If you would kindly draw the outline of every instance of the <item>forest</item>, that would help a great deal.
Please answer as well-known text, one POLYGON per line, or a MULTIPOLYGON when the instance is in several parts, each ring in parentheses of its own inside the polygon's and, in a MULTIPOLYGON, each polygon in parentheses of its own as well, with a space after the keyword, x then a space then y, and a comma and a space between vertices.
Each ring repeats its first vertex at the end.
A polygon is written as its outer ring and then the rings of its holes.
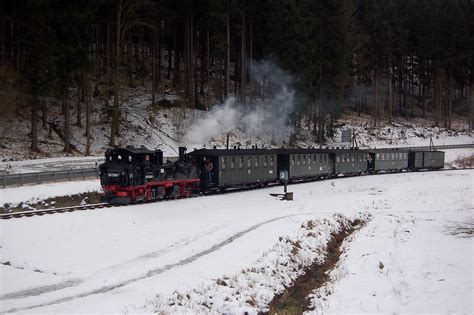
POLYGON ((109 125, 110 145, 114 146, 120 133, 124 94, 131 89, 142 87, 149 91, 152 105, 207 110, 231 97, 235 97, 243 106, 256 106, 272 92, 272 76, 252 76, 254 64, 268 59, 291 75, 297 105, 290 118, 296 134, 302 122, 309 125, 316 139, 322 142, 334 133, 334 126, 343 111, 351 111, 370 115, 371 125, 376 126, 384 122, 391 123, 395 117, 431 119, 433 126, 450 129, 453 117, 463 117, 469 130, 473 125, 474 81, 474 3, 470 0, 165 0, 2 0, 0 4, 0 108, 3 112, 26 113, 31 121, 31 150, 38 151, 38 128, 46 128, 50 107, 53 103, 62 106, 61 130, 64 140, 64 151, 71 152, 70 135, 71 123, 83 127, 87 141, 86 154, 90 153, 91 111, 100 111, 109 125), (164 89, 174 91, 180 98, 171 105, 159 100, 164 89))

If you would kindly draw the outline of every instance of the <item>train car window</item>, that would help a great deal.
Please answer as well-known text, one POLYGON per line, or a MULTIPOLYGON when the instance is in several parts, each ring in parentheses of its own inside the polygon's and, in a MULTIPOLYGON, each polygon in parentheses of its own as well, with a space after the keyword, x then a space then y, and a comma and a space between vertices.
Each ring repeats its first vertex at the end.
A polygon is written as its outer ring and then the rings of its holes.
POLYGON ((272 156, 270 156, 270 166, 273 167, 274 165, 274 157, 272 156))
POLYGON ((235 157, 231 157, 231 166, 230 164, 231 169, 234 169, 235 167, 235 157))
POLYGON ((380 160, 380 155, 378 152, 376 155, 376 160, 380 160))
POLYGON ((225 157, 221 157, 221 169, 224 170, 226 169, 226 159, 225 157))
POLYGON ((323 155, 324 161, 325 165, 327 162, 327 155, 325 154, 323 155))
POLYGON ((264 156, 264 158, 263 167, 267 167, 268 163, 268 156, 264 156))
POLYGON ((251 166, 251 157, 247 157, 247 168, 250 168, 251 166))
POLYGON ((306 155, 303 155, 302 162, 303 165, 307 164, 306 163, 306 155))
POLYGON ((308 155, 308 164, 311 164, 311 155, 308 155))
POLYGON ((299 154, 297 157, 297 165, 300 165, 300 161, 301 159, 299 154))
POLYGON ((255 163, 255 168, 258 168, 259 166, 259 158, 257 155, 255 158, 254 165, 255 163))
POLYGON ((355 154, 351 154, 351 161, 354 162, 355 162, 355 154))
POLYGON ((243 157, 239 157, 239 168, 243 168, 243 157))
POLYGON ((340 160, 340 156, 338 155, 336 155, 336 162, 338 162, 339 164, 340 160))
POLYGON ((291 161, 291 165, 294 165, 295 163, 295 157, 293 154, 291 161))

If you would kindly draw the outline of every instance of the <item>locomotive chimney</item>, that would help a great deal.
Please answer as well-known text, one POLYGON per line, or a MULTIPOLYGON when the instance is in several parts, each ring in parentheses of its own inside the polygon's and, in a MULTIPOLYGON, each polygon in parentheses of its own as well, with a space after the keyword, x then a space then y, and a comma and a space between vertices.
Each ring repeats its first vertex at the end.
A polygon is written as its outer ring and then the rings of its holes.
POLYGON ((183 159, 187 149, 186 147, 179 147, 179 159, 183 159))

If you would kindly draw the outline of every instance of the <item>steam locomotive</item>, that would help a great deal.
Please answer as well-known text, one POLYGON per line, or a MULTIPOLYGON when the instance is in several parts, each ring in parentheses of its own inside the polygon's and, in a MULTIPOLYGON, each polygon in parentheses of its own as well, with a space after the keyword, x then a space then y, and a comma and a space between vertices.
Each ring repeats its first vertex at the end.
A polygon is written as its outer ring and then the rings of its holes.
POLYGON ((104 192, 103 201, 118 204, 126 204, 190 196, 215 190, 223 190, 240 187, 273 185, 280 182, 282 174, 290 182, 305 181, 342 176, 408 171, 436 170, 444 167, 444 152, 433 150, 425 151, 390 148, 371 150, 347 149, 318 149, 314 148, 304 149, 264 149, 255 147, 251 149, 202 149, 187 153, 184 147, 179 147, 179 156, 177 160, 164 162, 162 150, 149 150, 144 147, 136 148, 129 146, 125 148, 116 148, 108 150, 105 155, 107 161, 99 166, 101 185, 104 192))
POLYGON ((125 148, 116 148, 107 150, 105 155, 106 161, 99 166, 99 173, 102 189, 104 192, 103 201, 116 204, 125 204, 141 202, 167 198, 188 197, 200 191, 200 181, 194 161, 185 154, 186 149, 182 147, 179 148, 179 159, 174 162, 163 162, 163 152, 160 150, 150 150, 144 147, 136 148, 128 146, 125 148))

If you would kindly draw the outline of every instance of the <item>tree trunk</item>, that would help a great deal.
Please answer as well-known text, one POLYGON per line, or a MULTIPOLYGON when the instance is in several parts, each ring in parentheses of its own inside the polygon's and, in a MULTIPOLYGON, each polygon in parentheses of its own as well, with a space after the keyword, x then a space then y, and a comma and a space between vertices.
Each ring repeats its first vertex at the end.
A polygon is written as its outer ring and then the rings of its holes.
POLYGON ((250 89, 249 92, 249 102, 252 103, 253 101, 253 88, 252 75, 253 51, 253 20, 251 16, 250 20, 249 33, 249 61, 248 65, 249 79, 248 85, 250 89))
POLYGON ((374 123, 374 127, 376 127, 378 122, 379 108, 379 98, 380 94, 379 87, 379 79, 377 74, 375 74, 375 83, 374 90, 375 88, 374 97, 374 106, 375 112, 373 116, 374 123))
POLYGON ((79 77, 77 80, 77 109, 76 124, 78 127, 82 127, 82 116, 81 97, 81 80, 79 77))
POLYGON ((110 90, 113 83, 112 82, 113 79, 111 67, 111 40, 110 23, 107 23, 107 53, 106 80, 105 102, 107 108, 109 104, 110 90))
POLYGON ((193 20, 192 3, 186 6, 185 10, 185 33, 184 44, 185 52, 184 50, 185 79, 186 84, 185 91, 187 101, 190 108, 195 108, 194 85, 194 78, 193 45, 193 20))
POLYGON ((470 133, 474 127, 474 82, 473 80, 470 84, 469 89, 469 106, 468 125, 468 129, 470 133))
POLYGON ((402 62, 402 58, 403 57, 399 56, 398 63, 398 77, 397 75, 398 83, 398 115, 402 116, 403 114, 402 102, 403 88, 403 81, 402 62))
POLYGON ((43 97, 42 99, 41 97, 42 118, 42 125, 45 130, 48 128, 47 123, 47 105, 43 97))
POLYGON ((170 79, 171 77, 172 60, 172 50, 169 44, 168 46, 168 64, 167 75, 167 79, 170 79))
POLYGON ((154 30, 153 29, 152 36, 152 105, 155 105, 156 99, 156 82, 157 78, 156 67, 156 35, 154 30))
POLYGON ((64 146, 64 152, 70 153, 72 152, 70 142, 70 108, 68 100, 68 87, 64 85, 63 90, 63 94, 64 114, 64 146))
POLYGON ((90 120, 91 112, 91 92, 89 86, 88 78, 86 74, 85 76, 84 83, 85 96, 86 106, 86 144, 85 155, 90 157, 91 153, 91 124, 90 120))
POLYGON ((208 86, 208 90, 209 90, 210 78, 210 73, 209 69, 210 65, 210 39, 209 30, 209 26, 207 26, 206 29, 206 82, 208 86))
POLYGON ((227 5, 226 26, 226 58, 225 69, 226 73, 225 78, 225 98, 229 97, 230 89, 230 37, 230 27, 229 6, 229 0, 227 0, 227 5))
POLYGON ((246 94, 246 79, 247 75, 246 58, 246 35, 245 37, 246 29, 245 12, 245 8, 243 8, 242 15, 242 28, 241 49, 241 90, 240 88, 241 96, 241 103, 245 106, 247 105, 246 94))
POLYGON ((113 107, 110 140, 110 146, 115 146, 115 138, 118 134, 119 128, 119 118, 120 120, 119 111, 119 103, 118 72, 121 44, 120 46, 121 30, 121 22, 122 0, 119 0, 117 6, 116 19, 117 17, 116 24, 116 49, 115 53, 114 76, 113 74, 114 80, 114 100, 113 107))
POLYGON ((393 86, 392 77, 392 68, 390 65, 390 69, 388 81, 388 121, 390 125, 392 122, 392 113, 393 103, 393 99, 392 84, 393 86))
MULTIPOLYGON (((175 53, 174 54, 174 67, 173 82, 173 86, 174 88, 178 88, 180 84, 180 58, 178 44, 178 33, 176 30, 175 35, 173 40, 175 53)), ((175 23, 175 27, 178 28, 178 22, 176 19, 175 23)))
POLYGON ((31 101, 31 150, 34 152, 40 152, 38 145, 38 115, 37 100, 36 98, 31 101))

